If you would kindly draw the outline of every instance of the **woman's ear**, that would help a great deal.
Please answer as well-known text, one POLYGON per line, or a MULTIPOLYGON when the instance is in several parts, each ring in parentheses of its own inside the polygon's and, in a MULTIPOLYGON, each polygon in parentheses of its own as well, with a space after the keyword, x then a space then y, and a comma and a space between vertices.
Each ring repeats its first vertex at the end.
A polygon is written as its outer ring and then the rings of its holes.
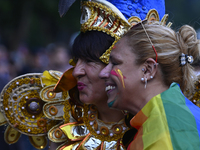
POLYGON ((154 78, 158 68, 157 67, 157 62, 152 58, 148 58, 145 62, 144 64, 145 68, 144 76, 148 79, 146 80, 150 80, 154 78))

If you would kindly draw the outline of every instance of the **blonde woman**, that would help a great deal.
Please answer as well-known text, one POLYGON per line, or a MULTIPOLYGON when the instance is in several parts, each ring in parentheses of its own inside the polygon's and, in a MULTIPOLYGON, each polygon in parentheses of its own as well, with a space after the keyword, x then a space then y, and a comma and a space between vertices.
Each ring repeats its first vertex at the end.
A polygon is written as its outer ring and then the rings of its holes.
POLYGON ((199 42, 197 39, 195 30, 191 27, 186 25, 181 27, 179 31, 175 32, 171 29, 158 24, 145 25, 142 21, 137 26, 133 27, 115 46, 111 53, 109 64, 100 72, 100 77, 106 80, 106 89, 108 97, 108 103, 110 107, 128 111, 135 116, 130 121, 131 126, 137 130, 133 140, 127 150, 148 149, 160 149, 164 150, 179 149, 191 149, 195 150, 200 148, 200 109, 185 97, 182 92, 194 89, 194 80, 195 80, 191 64, 196 57, 199 57, 199 42))

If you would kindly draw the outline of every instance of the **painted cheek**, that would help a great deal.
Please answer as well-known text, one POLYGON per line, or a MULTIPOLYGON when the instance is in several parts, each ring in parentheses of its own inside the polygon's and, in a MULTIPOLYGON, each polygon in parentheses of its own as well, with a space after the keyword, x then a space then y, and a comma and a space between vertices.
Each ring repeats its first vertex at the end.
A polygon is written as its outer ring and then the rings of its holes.
POLYGON ((126 79, 125 75, 124 77, 120 69, 114 69, 116 70, 111 70, 111 74, 117 76, 120 80, 123 86, 123 88, 125 88, 124 79, 126 79))
POLYGON ((111 70, 110 74, 111 74, 118 77, 118 75, 115 70, 111 70))

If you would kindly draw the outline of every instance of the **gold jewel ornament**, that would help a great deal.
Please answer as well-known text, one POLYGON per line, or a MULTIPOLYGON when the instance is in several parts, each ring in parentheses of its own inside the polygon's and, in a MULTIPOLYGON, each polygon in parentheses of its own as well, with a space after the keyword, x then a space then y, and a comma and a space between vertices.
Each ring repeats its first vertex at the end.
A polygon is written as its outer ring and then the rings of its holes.
POLYGON ((0 104, 0 115, 2 119, 3 116, 5 120, 1 119, 1 126, 2 124, 8 123, 7 129, 4 134, 5 141, 9 144, 13 144, 13 143, 17 142, 21 134, 28 135, 31 143, 35 148, 39 149, 43 149, 47 144, 47 139, 46 135, 49 129, 56 125, 57 121, 46 118, 43 112, 43 107, 45 103, 40 97, 40 92, 42 88, 41 79, 41 73, 29 73, 31 74, 26 74, 15 78, 8 83, 4 88, 1 93, 0 104))

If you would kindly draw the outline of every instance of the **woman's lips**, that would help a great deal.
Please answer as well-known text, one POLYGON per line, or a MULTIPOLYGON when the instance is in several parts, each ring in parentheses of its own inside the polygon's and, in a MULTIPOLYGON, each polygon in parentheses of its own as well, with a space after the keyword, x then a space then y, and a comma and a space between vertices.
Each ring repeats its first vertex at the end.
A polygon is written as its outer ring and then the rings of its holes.
POLYGON ((77 85, 78 90, 81 91, 87 86, 83 83, 81 82, 78 82, 77 85))

